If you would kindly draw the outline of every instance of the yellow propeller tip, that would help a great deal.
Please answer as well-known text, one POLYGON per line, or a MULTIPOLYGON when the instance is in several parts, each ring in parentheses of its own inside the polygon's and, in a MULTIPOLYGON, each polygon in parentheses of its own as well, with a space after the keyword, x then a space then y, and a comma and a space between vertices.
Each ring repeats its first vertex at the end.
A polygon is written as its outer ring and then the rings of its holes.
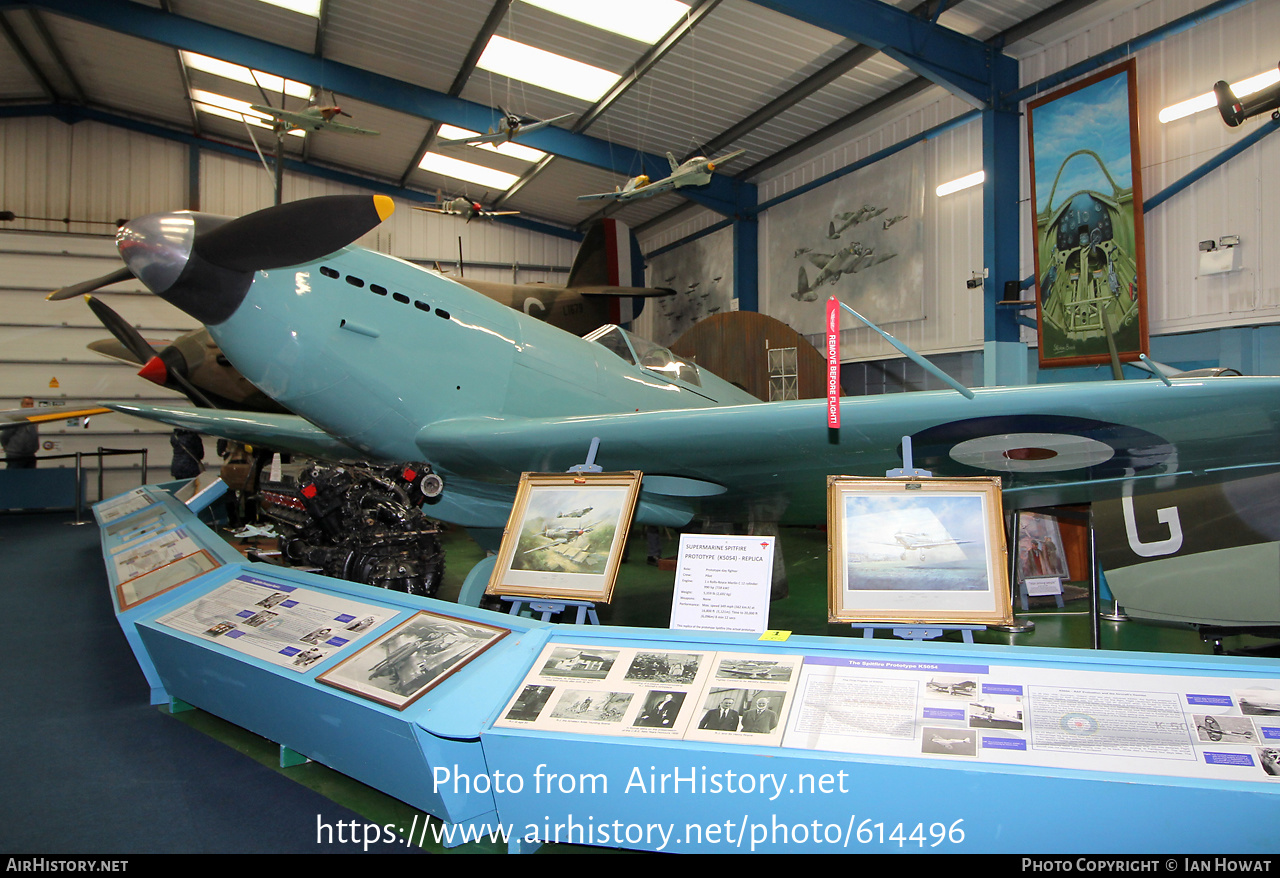
POLYGON ((375 208, 381 221, 385 221, 394 211, 394 202, 391 197, 383 195, 373 195, 375 208))

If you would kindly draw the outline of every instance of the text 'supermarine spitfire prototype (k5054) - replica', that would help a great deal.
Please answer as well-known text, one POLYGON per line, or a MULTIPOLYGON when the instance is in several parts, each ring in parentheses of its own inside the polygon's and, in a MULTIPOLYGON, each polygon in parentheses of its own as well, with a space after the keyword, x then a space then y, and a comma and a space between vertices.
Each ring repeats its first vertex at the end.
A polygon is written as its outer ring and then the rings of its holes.
POLYGON ((600 440, 595 462, 608 471, 640 470, 645 474, 635 522, 682 526, 700 505, 721 515, 811 524, 825 522, 828 474, 881 475, 901 464, 900 441, 910 436, 917 465, 941 475, 1001 475, 1006 506, 1030 507, 1119 496, 1136 485, 1165 490, 1196 474, 1228 479, 1245 467, 1275 466, 1280 455, 1280 378, 1242 377, 1101 382, 973 389, 972 398, 947 390, 842 399, 842 429, 828 430, 825 399, 764 402, 660 348, 609 325, 581 339, 408 262, 350 245, 393 210, 385 196, 336 196, 282 204, 234 220, 183 211, 130 221, 117 235, 124 263, 149 289, 202 322, 238 371, 296 415, 277 415, 119 404, 114 409, 219 436, 327 457, 428 462, 446 483, 429 515, 470 528, 503 528, 522 472, 562 472, 584 460, 594 437, 600 440))

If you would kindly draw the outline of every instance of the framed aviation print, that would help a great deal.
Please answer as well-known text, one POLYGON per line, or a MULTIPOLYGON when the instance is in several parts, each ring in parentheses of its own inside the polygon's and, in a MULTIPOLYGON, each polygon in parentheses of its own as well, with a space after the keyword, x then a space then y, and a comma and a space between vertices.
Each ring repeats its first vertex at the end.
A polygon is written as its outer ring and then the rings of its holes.
POLYGON ((639 471, 615 473, 523 473, 486 594, 606 602, 610 600, 639 491, 641 475, 639 471))
POLYGON ((1009 624, 1012 620, 999 478, 929 479, 875 479, 833 475, 828 481, 829 589, 829 618, 831 622, 870 623, 1009 624))

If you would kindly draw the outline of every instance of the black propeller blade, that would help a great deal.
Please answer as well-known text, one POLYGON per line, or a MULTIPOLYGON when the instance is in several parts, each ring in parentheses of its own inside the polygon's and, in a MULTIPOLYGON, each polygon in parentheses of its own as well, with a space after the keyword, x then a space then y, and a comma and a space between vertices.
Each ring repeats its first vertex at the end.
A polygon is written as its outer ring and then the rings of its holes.
POLYGON ((90 295, 85 295, 86 302, 95 315, 114 337, 122 343, 134 356, 139 363, 144 364, 159 354, 137 330, 116 312, 100 300, 90 295))
POLYGON ((328 196, 286 203, 258 211, 230 221, 196 238, 194 252, 209 264, 234 271, 249 272, 285 267, 313 261, 350 244, 382 222, 394 209, 392 200, 386 196, 328 196))
POLYGON ((86 301, 90 308, 107 329, 144 365, 144 372, 150 367, 152 360, 158 359, 164 367, 166 384, 171 380, 197 406, 208 408, 217 408, 186 376, 186 364, 180 354, 165 356, 168 351, 157 352, 137 330, 116 312, 97 298, 87 294, 86 301))
POLYGON ((71 298, 93 292, 102 287, 133 278, 133 273, 126 267, 122 266, 114 271, 101 277, 64 287, 49 294, 46 298, 51 301, 57 301, 71 298))

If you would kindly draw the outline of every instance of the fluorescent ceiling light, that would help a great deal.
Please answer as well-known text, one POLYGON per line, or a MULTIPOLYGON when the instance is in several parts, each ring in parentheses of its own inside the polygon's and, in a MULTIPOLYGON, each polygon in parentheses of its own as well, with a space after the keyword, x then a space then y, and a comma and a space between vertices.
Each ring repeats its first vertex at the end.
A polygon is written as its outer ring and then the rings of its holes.
POLYGON ((940 185, 936 189, 936 195, 940 197, 982 184, 985 179, 985 171, 979 171, 977 172, 940 185))
POLYGON ((182 50, 181 55, 186 67, 250 85, 259 86, 269 94, 279 94, 283 91, 287 95, 310 101, 314 92, 311 86, 258 71, 210 57, 182 50))
MULTIPOLYGON (((467 145, 476 148, 480 148, 526 162, 536 163, 546 156, 545 152, 514 142, 507 142, 496 145, 489 143, 467 145)), ((439 129, 438 136, 441 140, 458 140, 478 136, 480 133, 446 124, 442 124, 439 129)))
POLYGON ((478 184, 492 190, 505 191, 519 178, 515 175, 434 153, 428 151, 419 164, 419 168, 456 179, 478 184))
MULTIPOLYGON (((1160 123, 1167 123, 1217 106, 1217 99, 1212 91, 1162 109, 1158 115, 1160 123)), ((1244 97, 1280 81, 1280 67, 1273 67, 1263 73, 1231 85, 1231 89, 1237 98, 1244 97)))
POLYGON ((529 4, 594 27, 650 44, 657 42, 678 22, 690 12, 689 5, 678 0, 630 0, 626 3, 604 2, 597 0, 523 0, 529 4))
POLYGON ((262 0, 264 3, 297 12, 313 18, 319 18, 322 0, 262 0))
MULTIPOLYGON (((248 124, 267 129, 273 129, 273 121, 270 116, 252 109, 248 103, 215 93, 193 88, 190 97, 198 110, 239 122, 243 119, 248 124)), ((287 133, 304 136, 305 132, 296 129, 287 133)))
POLYGON ((476 66, 487 71, 591 102, 597 101, 619 80, 619 75, 602 69, 495 35, 491 37, 476 66))

